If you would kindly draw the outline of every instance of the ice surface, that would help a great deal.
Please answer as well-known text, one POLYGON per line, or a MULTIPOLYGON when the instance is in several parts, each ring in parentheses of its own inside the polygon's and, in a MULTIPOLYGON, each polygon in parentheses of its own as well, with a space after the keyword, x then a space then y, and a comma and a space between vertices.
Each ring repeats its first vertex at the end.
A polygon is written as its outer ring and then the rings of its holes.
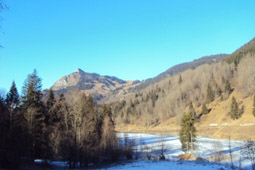
POLYGON ((227 170, 232 168, 222 165, 210 163, 205 163, 207 164, 193 162, 185 161, 142 161, 137 161, 135 162, 122 165, 118 165, 113 167, 105 168, 104 170, 110 169, 113 170, 212 170, 223 169, 227 170))
MULTIPOLYGON (((230 167, 231 163, 230 158, 229 141, 231 146, 234 167, 240 167, 244 169, 251 169, 251 162, 246 158, 240 157, 240 153, 244 147, 245 141, 231 140, 218 139, 201 136, 198 136, 195 143, 195 149, 191 153, 197 157, 203 158, 205 161, 178 161, 180 155, 185 154, 181 149, 181 145, 178 135, 162 135, 158 134, 138 133, 116 133, 122 145, 126 143, 133 145, 133 150, 138 153, 146 159, 146 153, 149 152, 154 156, 160 156, 160 151, 163 146, 164 150, 164 154, 167 160, 165 161, 156 161, 140 159, 141 160, 135 160, 131 163, 127 163, 125 164, 112 166, 104 169, 121 170, 138 170, 142 169, 149 170, 164 170, 168 169, 189 170, 195 170, 226 169, 231 169, 230 167), (220 161, 221 162, 215 163, 213 157, 219 153, 225 158, 220 161)), ((67 162, 55 161, 49 163, 58 167, 67 168, 67 162)), ((37 160, 34 162, 41 162, 41 160, 37 160)))
MULTIPOLYGON (((195 147, 194 151, 191 151, 194 156, 209 160, 213 163, 213 157, 218 154, 225 158, 220 161, 221 164, 229 165, 231 164, 230 155, 229 143, 230 141, 231 151, 232 151, 233 163, 235 167, 241 167, 246 168, 251 166, 251 162, 246 158, 240 157, 241 152, 244 147, 245 141, 218 139, 201 136, 198 136, 195 143, 195 147)), ((117 134, 123 145, 125 142, 125 137, 131 141, 136 144, 136 150, 144 153, 148 152, 148 147, 152 153, 156 155, 160 155, 160 150, 163 145, 165 152, 165 157, 169 160, 178 160, 179 156, 185 153, 181 149, 181 144, 179 140, 179 135, 168 135, 137 133, 119 133, 117 134)))

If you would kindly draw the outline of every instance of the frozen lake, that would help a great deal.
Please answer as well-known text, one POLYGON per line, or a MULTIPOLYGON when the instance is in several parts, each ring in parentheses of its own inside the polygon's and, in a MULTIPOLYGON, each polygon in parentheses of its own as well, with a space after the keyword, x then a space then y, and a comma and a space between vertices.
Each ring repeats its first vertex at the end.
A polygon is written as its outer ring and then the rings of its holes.
MULTIPOLYGON (((181 149, 181 145, 178 135, 166 135, 143 133, 123 133, 119 132, 117 135, 122 145, 127 144, 133 146, 134 155, 138 155, 140 159, 135 160, 130 163, 116 164, 110 167, 99 169, 112 170, 132 170, 136 170, 147 169, 145 170, 156 169, 164 170, 171 169, 193 170, 202 169, 200 170, 220 169, 231 169, 230 148, 229 143, 231 147, 232 158, 234 166, 241 169, 251 169, 251 161, 247 157, 243 156, 245 141, 232 140, 216 139, 202 136, 198 136, 195 143, 195 149, 189 153, 192 154, 203 159, 202 161, 178 161, 180 155, 185 154, 181 149), (152 160, 158 158, 161 154, 161 149, 163 148, 166 161, 158 161, 152 160), (148 160, 148 152, 151 156, 151 160, 148 160)), ((53 161, 49 163, 63 169, 68 168, 67 162, 53 161)), ((254 152, 255 155, 255 149, 254 152)))
MULTIPOLYGON (((198 136, 195 143, 195 149, 190 152, 194 155, 210 161, 211 162, 216 162, 227 165, 231 165, 230 156, 230 149, 229 145, 230 143, 232 153, 232 157, 234 166, 238 167, 247 168, 251 166, 250 160, 244 157, 242 153, 244 150, 245 141, 232 140, 216 139, 202 136, 198 136)), ((179 156, 185 153, 181 149, 181 144, 179 140, 179 135, 162 135, 158 134, 136 133, 121 133, 121 132, 117 134, 122 143, 125 143, 125 137, 127 143, 127 138, 130 143, 135 144, 134 149, 142 154, 141 155, 146 158, 146 152, 150 152, 152 156, 160 156, 160 151, 163 147, 166 159, 171 160, 178 160, 179 156)))

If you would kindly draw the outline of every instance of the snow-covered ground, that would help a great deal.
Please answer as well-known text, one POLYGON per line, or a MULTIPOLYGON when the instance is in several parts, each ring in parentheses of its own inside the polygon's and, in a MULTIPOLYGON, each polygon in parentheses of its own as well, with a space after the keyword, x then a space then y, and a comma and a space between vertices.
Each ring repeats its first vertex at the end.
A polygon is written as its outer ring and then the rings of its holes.
MULTIPOLYGON (((198 161, 179 161, 179 156, 185 153, 181 149, 181 145, 178 135, 162 135, 158 134, 138 133, 117 133, 118 137, 120 141, 124 144, 128 142, 128 144, 135 144, 132 149, 139 155, 139 159, 132 162, 120 164, 113 165, 109 167, 99 169, 124 170, 142 170, 140 169, 150 170, 154 169, 161 170, 171 169, 190 170, 195 170, 226 169, 231 169, 230 153, 229 144, 231 147, 233 162, 234 166, 238 168, 247 169, 251 169, 251 163, 248 159, 243 157, 241 153, 244 149, 245 141, 216 139, 202 136, 198 136, 195 143, 195 149, 191 153, 197 157, 203 158, 198 161), (161 152, 162 147, 164 150, 164 154, 167 160, 165 161, 146 160, 147 158, 147 153, 151 154, 151 159, 155 159, 159 157, 161 152), (215 159, 220 157, 220 159, 216 160, 215 159), (217 157, 214 155, 221 155, 217 157)), ((58 167, 64 169, 68 167, 66 162, 60 162, 54 161, 49 163, 58 167)))
POLYGON ((108 168, 104 168, 103 170, 224 170, 232 169, 229 167, 225 167, 227 166, 217 164, 209 163, 200 163, 184 161, 140 161, 134 161, 136 162, 126 164, 113 166, 108 168))
MULTIPOLYGON (((242 151, 244 147, 245 142, 236 140, 227 140, 210 138, 208 137, 198 136, 195 143, 195 149, 191 153, 197 157, 200 157, 207 160, 210 160, 210 162, 214 162, 216 158, 220 158, 220 160, 216 160, 220 163, 226 165, 231 165, 229 144, 230 143, 232 154, 233 163, 235 167, 249 168, 251 166, 251 162, 246 157, 240 156, 242 151), (221 155, 217 157, 214 155, 221 155)), ((146 158, 146 152, 150 152, 154 156, 160 156, 160 149, 164 147, 164 151, 165 157, 169 160, 177 161, 180 155, 184 154, 181 149, 181 144, 179 140, 179 135, 162 135, 156 134, 134 133, 118 133, 119 138, 124 144, 125 142, 124 138, 128 138, 131 143, 135 143, 135 149, 139 152, 143 152, 143 154, 146 158)))

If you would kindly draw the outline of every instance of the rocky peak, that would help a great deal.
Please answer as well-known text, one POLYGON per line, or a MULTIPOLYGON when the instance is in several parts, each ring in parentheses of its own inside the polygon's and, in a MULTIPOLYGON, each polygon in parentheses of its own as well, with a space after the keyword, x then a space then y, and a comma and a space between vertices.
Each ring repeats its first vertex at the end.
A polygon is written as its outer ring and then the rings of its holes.
POLYGON ((70 93, 73 91, 79 91, 79 92, 92 95, 97 102, 102 100, 109 101, 105 99, 107 98, 108 100, 109 96, 114 96, 113 98, 114 100, 118 100, 124 93, 124 91, 127 92, 129 88, 134 87, 139 84, 139 82, 129 81, 122 80, 116 77, 110 76, 104 76, 94 73, 90 73, 86 72, 79 68, 77 68, 75 72, 65 76, 61 78, 52 86, 52 90, 57 94, 66 93, 70 93), (118 97, 115 96, 118 95, 118 97))
POLYGON ((82 69, 78 68, 76 69, 76 73, 83 74, 85 73, 82 69))

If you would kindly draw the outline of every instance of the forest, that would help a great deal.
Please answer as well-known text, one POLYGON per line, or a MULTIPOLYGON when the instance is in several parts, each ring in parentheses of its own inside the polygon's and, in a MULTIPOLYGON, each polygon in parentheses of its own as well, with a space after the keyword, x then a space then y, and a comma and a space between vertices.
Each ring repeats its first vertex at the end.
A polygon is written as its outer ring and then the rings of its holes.
POLYGON ((128 150, 121 147, 117 139, 114 128, 114 122, 112 118, 111 106, 102 105, 100 106, 94 103, 93 99, 90 95, 78 94, 74 95, 67 100, 63 94, 56 99, 52 90, 49 90, 46 101, 42 101, 42 95, 41 91, 42 85, 41 79, 37 74, 36 69, 31 75, 30 73, 24 83, 21 96, 19 95, 14 81, 6 97, 2 96, 0 100, 0 131, 1 135, 0 142, 0 168, 11 168, 9 169, 19 168, 20 163, 33 163, 34 160, 39 159, 45 160, 47 165, 47 160, 57 160, 68 161, 69 168, 86 167, 90 164, 96 164, 104 162, 109 162, 116 161, 123 158, 128 150))

